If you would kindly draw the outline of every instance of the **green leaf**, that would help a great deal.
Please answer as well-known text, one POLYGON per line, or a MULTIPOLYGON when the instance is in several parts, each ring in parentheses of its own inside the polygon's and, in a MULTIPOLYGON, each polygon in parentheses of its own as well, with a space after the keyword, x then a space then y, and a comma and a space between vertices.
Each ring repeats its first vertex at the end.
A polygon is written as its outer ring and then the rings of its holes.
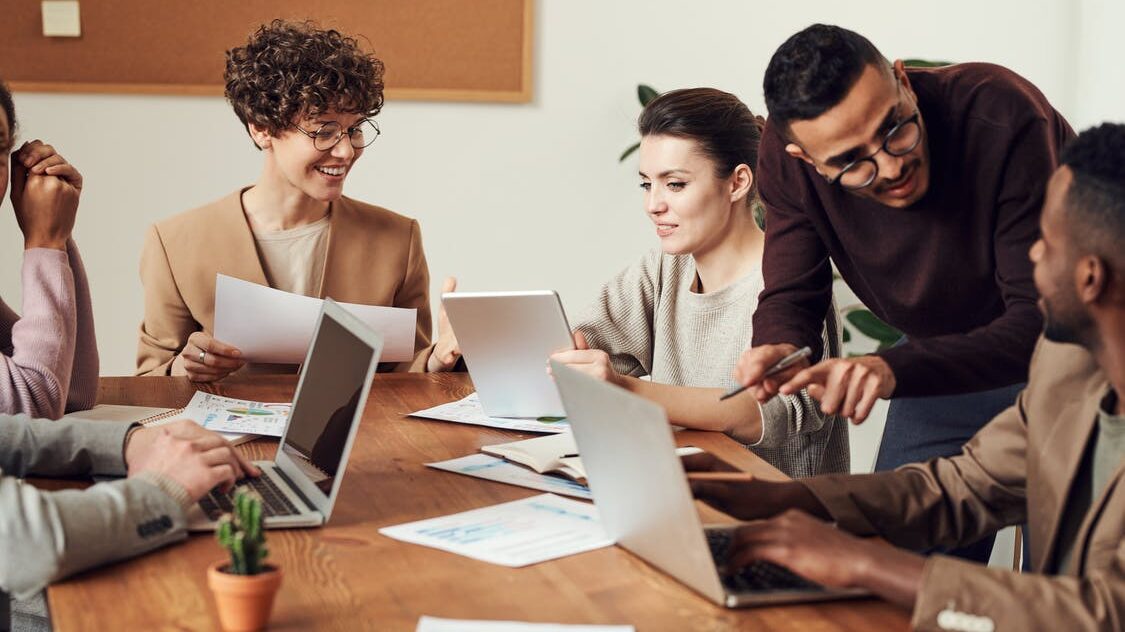
POLYGON ((637 87, 637 93, 639 101, 642 106, 647 106, 648 103, 658 96, 658 92, 650 86, 645 84, 639 84, 637 87))
POLYGON ((894 344, 902 337, 902 333, 880 320, 867 309, 855 309, 846 313, 845 317, 858 331, 882 344, 894 344))
POLYGON ((851 341, 851 337, 850 330, 846 328, 842 328, 842 342, 847 343, 851 341))
POLYGON ((911 67, 924 67, 922 68, 938 67, 952 65, 952 62, 944 61, 935 61, 912 58, 913 59, 904 59, 903 62, 904 66, 911 67))
POLYGON ((619 158, 619 162, 623 162, 627 158, 633 153, 639 149, 640 142, 637 142, 628 148, 623 152, 619 158))

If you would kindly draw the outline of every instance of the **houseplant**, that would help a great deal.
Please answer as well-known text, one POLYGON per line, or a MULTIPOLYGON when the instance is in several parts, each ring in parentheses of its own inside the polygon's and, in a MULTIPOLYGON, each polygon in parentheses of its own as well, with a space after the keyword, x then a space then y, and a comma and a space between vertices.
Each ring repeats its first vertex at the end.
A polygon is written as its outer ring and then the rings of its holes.
POLYGON ((274 598, 283 578, 280 568, 262 563, 268 555, 260 497, 251 490, 240 488, 235 494, 233 511, 221 518, 216 535, 219 542, 230 553, 230 558, 215 562, 208 568, 208 583, 215 597, 221 624, 224 630, 238 632, 262 629, 268 621, 274 598))

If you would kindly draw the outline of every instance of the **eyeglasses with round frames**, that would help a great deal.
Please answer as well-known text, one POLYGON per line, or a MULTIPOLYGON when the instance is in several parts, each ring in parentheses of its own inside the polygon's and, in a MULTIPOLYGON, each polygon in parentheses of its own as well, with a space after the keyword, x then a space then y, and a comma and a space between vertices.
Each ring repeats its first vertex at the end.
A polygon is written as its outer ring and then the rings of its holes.
POLYGON ((381 132, 376 123, 369 119, 364 119, 354 126, 345 130, 338 122, 330 121, 322 125, 315 131, 310 132, 295 124, 296 129, 313 140, 314 147, 320 151, 328 151, 334 148, 346 133, 352 147, 356 149, 362 149, 372 144, 381 132))
POLYGON ((829 184, 834 185, 838 184, 845 189, 852 190, 862 189, 872 184, 878 176, 878 165, 874 158, 881 150, 894 157, 900 157, 908 154, 916 148, 921 139, 920 113, 916 108, 913 114, 895 124, 887 133, 879 149, 865 157, 854 160, 846 165, 833 177, 828 179, 829 184))

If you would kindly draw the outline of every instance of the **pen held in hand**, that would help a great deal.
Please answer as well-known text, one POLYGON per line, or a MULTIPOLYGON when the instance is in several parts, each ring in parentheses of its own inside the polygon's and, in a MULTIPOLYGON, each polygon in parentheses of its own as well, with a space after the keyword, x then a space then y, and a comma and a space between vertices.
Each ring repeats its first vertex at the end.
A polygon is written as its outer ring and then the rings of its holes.
MULTIPOLYGON (((786 356, 772 366, 763 374, 762 379, 776 374, 788 368, 800 360, 811 356, 811 347, 805 346, 786 356)), ((719 399, 722 401, 739 394, 746 390, 750 386, 740 386, 722 395, 719 399)))

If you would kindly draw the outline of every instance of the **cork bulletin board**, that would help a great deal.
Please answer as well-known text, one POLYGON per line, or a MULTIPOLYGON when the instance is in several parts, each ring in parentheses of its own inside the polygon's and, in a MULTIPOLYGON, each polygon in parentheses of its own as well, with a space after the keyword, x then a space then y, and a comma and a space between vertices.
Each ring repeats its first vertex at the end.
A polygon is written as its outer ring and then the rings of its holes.
POLYGON ((40 0, 7 0, 0 26, 0 75, 15 91, 221 95, 225 50, 243 44, 258 25, 276 18, 313 21, 356 37, 363 48, 376 54, 385 64, 388 99, 524 102, 531 101, 532 0, 241 0, 80 0, 81 37, 44 37, 40 0))

